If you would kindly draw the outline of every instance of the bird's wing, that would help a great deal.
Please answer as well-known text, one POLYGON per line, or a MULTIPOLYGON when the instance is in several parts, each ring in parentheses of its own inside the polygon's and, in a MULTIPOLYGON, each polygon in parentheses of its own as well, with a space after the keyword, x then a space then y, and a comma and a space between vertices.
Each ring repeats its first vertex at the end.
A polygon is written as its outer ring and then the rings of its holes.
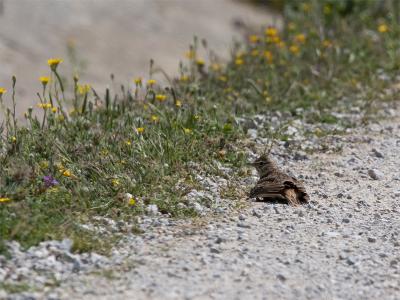
POLYGON ((284 185, 277 183, 267 181, 263 181, 256 184, 256 185, 250 192, 249 198, 267 198, 278 197, 282 197, 282 193, 285 187, 284 185))

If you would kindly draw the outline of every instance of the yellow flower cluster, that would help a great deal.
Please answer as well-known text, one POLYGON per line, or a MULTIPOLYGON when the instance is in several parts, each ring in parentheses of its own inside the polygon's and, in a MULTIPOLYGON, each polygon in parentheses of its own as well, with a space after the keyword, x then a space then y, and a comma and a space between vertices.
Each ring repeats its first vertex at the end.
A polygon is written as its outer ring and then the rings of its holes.
POLYGON ((194 59, 195 57, 195 51, 191 50, 190 50, 185 53, 185 57, 189 59, 194 59))
POLYGON ((7 197, 0 197, 0 203, 3 203, 11 201, 11 199, 7 197))
POLYGON ((158 122, 159 121, 159 117, 155 115, 152 115, 151 117, 151 121, 156 122, 158 122))
POLYGON ((7 92, 7 90, 5 88, 1 87, 0 88, 0 96, 7 92))
POLYGON ((268 27, 265 31, 266 38, 266 42, 275 44, 279 46, 282 42, 278 34, 278 32, 277 28, 273 27, 268 27))
POLYGON ((191 134, 192 132, 193 131, 189 128, 185 128, 183 129, 185 134, 191 134))
POLYGON ((72 172, 68 169, 67 169, 60 163, 56 165, 58 166, 57 167, 62 176, 73 178, 75 178, 75 177, 72 172))
POLYGON ((175 105, 177 107, 181 107, 182 106, 182 102, 180 100, 176 100, 175 105))

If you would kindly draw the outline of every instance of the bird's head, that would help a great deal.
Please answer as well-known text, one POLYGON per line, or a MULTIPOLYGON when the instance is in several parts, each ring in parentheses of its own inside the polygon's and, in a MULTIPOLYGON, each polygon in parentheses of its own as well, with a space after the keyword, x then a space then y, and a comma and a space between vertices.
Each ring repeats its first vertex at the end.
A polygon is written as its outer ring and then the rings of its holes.
POLYGON ((273 161, 265 154, 263 154, 252 163, 250 164, 255 167, 260 176, 266 175, 267 174, 272 171, 276 169, 276 165, 274 161, 273 161))

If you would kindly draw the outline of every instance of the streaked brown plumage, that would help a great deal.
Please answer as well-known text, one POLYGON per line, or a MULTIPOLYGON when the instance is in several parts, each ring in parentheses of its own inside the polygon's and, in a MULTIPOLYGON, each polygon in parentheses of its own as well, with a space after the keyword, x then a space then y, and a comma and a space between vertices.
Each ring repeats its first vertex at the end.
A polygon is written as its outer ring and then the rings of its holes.
POLYGON ((282 200, 287 202, 292 205, 298 205, 302 203, 306 203, 309 201, 309 197, 302 183, 295 178, 284 173, 279 168, 267 155, 262 155, 252 164, 257 170, 260 176, 260 178, 256 185, 250 192, 249 198, 255 198, 258 200, 282 200))

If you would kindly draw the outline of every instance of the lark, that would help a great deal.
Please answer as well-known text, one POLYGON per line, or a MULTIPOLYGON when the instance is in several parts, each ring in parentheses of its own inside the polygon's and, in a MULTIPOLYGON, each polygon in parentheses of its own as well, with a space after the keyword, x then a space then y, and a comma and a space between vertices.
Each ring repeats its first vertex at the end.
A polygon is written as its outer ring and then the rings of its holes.
POLYGON ((274 200, 284 201, 291 205, 296 206, 309 201, 309 197, 302 183, 295 178, 284 173, 268 155, 263 154, 257 159, 252 164, 258 172, 260 178, 255 187, 250 192, 249 198, 256 198, 256 200, 261 200, 265 201, 274 200))

